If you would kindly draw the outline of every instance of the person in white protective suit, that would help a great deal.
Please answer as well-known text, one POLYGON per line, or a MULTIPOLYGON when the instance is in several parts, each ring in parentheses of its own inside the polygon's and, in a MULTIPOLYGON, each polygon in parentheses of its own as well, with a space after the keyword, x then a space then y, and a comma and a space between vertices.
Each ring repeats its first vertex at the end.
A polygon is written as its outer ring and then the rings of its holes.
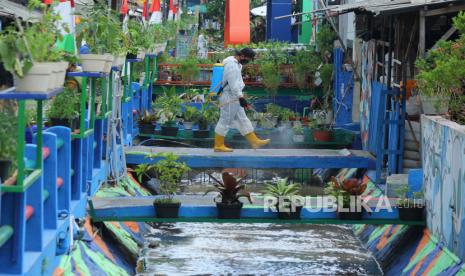
POLYGON ((246 137, 253 149, 259 148, 269 143, 270 139, 262 140, 255 135, 253 127, 245 112, 244 108, 250 108, 242 92, 245 85, 243 81, 241 71, 243 65, 254 59, 255 53, 251 48, 245 48, 236 52, 235 56, 230 56, 223 61, 224 67, 222 82, 223 90, 219 99, 220 105, 220 118, 215 129, 215 138, 214 151, 219 152, 233 152, 231 148, 225 146, 224 139, 229 129, 234 128, 238 129, 242 135, 246 137))
POLYGON ((200 34, 198 37, 197 48, 198 52, 197 57, 203 59, 207 59, 208 57, 208 40, 202 30, 200 34))

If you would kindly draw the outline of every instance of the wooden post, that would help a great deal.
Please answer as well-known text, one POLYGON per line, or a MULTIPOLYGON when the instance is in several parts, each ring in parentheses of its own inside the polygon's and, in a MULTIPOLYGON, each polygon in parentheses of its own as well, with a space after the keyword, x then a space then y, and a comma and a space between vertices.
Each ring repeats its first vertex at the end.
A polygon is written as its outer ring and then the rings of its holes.
POLYGON ((425 20, 426 22, 425 11, 423 10, 421 10, 419 16, 419 38, 418 55, 422 57, 425 55, 425 47, 426 41, 425 37, 426 31, 425 20))

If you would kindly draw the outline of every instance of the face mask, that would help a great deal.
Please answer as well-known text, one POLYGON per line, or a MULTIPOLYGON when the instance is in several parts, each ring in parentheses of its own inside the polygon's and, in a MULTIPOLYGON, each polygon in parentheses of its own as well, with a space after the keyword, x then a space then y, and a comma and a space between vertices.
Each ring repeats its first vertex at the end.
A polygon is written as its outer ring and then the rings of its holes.
POLYGON ((240 62, 243 66, 244 65, 250 62, 248 59, 241 59, 240 62))

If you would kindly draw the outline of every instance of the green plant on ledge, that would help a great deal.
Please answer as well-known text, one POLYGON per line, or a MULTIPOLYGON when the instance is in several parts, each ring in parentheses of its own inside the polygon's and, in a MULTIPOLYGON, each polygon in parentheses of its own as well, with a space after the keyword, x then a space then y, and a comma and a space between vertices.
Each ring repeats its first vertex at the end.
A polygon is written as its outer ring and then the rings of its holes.
POLYGON ((179 184, 183 175, 191 170, 185 163, 179 161, 179 156, 172 153, 161 153, 157 154, 153 154, 146 157, 150 159, 161 158, 158 162, 152 165, 156 173, 157 177, 159 181, 159 188, 161 193, 164 197, 155 200, 156 203, 173 203, 178 201, 173 198, 179 188, 179 184))
POLYGON ((185 122, 196 122, 201 115, 200 111, 195 107, 191 106, 185 106, 185 110, 183 116, 185 122))
POLYGON ((3 169, 0 176, 2 182, 6 180, 16 168, 16 159, 17 139, 16 135, 18 131, 17 128, 16 107, 16 103, 13 101, 0 101, 0 169, 3 169))
MULTIPOLYGON (((39 2, 41 1, 33 0, 29 2, 28 7, 30 10, 39 9, 43 12, 40 21, 33 24, 29 24, 17 30, 16 26, 9 26, 0 34, 0 60, 7 71, 21 78, 32 68, 32 62, 49 62, 59 61, 64 59, 64 52, 55 47, 55 41, 63 39, 58 27, 57 21, 60 17, 53 13, 53 8, 39 2)), ((67 31, 67 27, 64 24, 62 27, 67 31)))
POLYGON ((123 46, 124 35, 122 35, 121 27, 117 15, 103 4, 94 5, 85 15, 83 15, 81 23, 76 27, 78 46, 84 40, 89 47, 91 52, 94 54, 101 54, 110 53, 114 55, 119 54, 126 50, 123 46))
POLYGON ((437 97, 436 108, 443 104, 449 103, 449 114, 452 120, 460 124, 465 124, 465 97, 464 93, 465 81, 465 69, 463 65, 465 46, 465 12, 461 11, 453 20, 453 24, 460 34, 457 39, 449 41, 440 40, 436 49, 431 50, 428 54, 426 58, 417 60, 416 65, 419 70, 419 72, 416 78, 419 91, 421 95, 437 97))
POLYGON ((157 115, 163 123, 167 123, 171 124, 176 121, 177 117, 182 115, 181 108, 183 101, 176 93, 176 88, 177 87, 173 86, 169 89, 163 86, 164 93, 156 99, 155 103, 153 107, 157 110, 157 115))
POLYGON ((276 184, 273 184, 269 183, 265 185, 265 189, 264 191, 265 195, 269 195, 277 198, 287 196, 294 196, 299 194, 301 188, 299 184, 289 182, 287 178, 283 178, 285 179, 279 179, 276 184))
POLYGON ((66 120, 69 122, 79 117, 80 98, 78 93, 76 91, 69 88, 65 88, 65 92, 61 93, 54 97, 46 113, 49 120, 50 119, 57 119, 66 120))

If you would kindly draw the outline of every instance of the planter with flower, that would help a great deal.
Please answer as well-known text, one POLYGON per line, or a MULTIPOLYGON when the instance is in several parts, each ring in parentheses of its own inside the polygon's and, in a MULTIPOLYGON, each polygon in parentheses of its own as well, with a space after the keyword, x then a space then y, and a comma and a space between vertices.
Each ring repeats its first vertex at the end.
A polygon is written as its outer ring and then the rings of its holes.
POLYGON ((327 185, 325 189, 325 194, 335 197, 337 204, 337 218, 344 220, 361 220, 363 211, 361 206, 357 206, 357 202, 356 197, 361 196, 364 192, 366 188, 366 183, 364 183, 360 180, 356 178, 348 179, 341 181, 333 176, 331 180, 327 185))
POLYGON ((215 177, 210 174, 209 175, 216 183, 213 184, 214 188, 207 191, 205 195, 211 192, 218 192, 218 196, 213 200, 215 200, 218 212, 218 219, 239 219, 241 216, 241 212, 243 204, 239 199, 242 197, 246 197, 252 204, 250 193, 245 190, 245 185, 240 183, 244 178, 238 180, 227 172, 222 172, 222 181, 217 180, 215 177))
POLYGON ((155 209, 156 218, 177 218, 181 204, 174 196, 177 192, 181 181, 184 174, 191 170, 184 162, 179 162, 179 156, 172 153, 159 153, 161 154, 150 155, 146 158, 155 159, 161 159, 150 167, 148 168, 154 170, 159 183, 159 188, 161 195, 160 197, 156 198, 153 204, 155 209))

